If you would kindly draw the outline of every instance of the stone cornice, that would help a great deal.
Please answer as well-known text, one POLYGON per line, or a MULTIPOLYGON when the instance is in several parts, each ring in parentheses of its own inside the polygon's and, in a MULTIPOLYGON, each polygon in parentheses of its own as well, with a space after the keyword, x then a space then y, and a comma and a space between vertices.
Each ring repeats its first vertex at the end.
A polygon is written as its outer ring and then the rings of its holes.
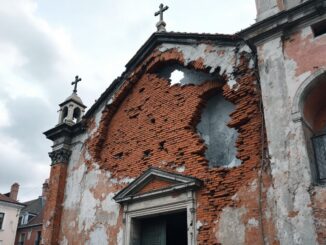
POLYGON ((326 0, 310 0, 299 5, 286 11, 281 12, 256 23, 249 27, 237 33, 240 36, 246 40, 249 40, 255 44, 259 44, 271 38, 282 35, 286 33, 290 30, 304 23, 308 23, 308 21, 315 19, 325 14, 326 10, 326 0))

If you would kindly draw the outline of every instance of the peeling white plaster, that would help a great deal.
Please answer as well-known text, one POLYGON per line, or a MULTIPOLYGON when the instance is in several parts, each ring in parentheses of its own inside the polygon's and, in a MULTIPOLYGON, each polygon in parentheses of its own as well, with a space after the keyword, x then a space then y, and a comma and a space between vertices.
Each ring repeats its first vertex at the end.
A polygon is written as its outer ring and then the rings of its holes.
POLYGON ((239 84, 235 81, 237 80, 230 79, 230 81, 229 79, 227 83, 230 89, 232 89, 237 88, 236 84, 237 85, 239 84))
POLYGON ((109 105, 113 103, 114 99, 114 97, 112 96, 107 103, 107 105, 109 105))
POLYGON ((97 130, 99 126, 102 116, 103 111, 105 107, 102 104, 100 108, 98 111, 96 111, 94 118, 95 123, 95 127, 91 130, 90 135, 93 135, 97 130))
POLYGON ((217 69, 215 68, 221 67, 221 74, 225 73, 229 74, 233 71, 234 57, 234 47, 218 47, 205 44, 199 44, 198 46, 194 46, 178 44, 170 44, 166 43, 161 45, 162 46, 158 49, 162 52, 172 49, 176 49, 183 54, 185 62, 185 67, 191 62, 199 59, 199 58, 203 59, 204 65, 206 68, 210 67, 210 73, 212 73, 217 69), (218 58, 222 52, 221 58, 218 58))
POLYGON ((121 227, 117 236, 117 245, 123 245, 123 230, 121 227))
POLYGON ((312 30, 310 26, 308 26, 304 28, 301 30, 301 38, 304 39, 310 35, 312 34, 312 30))
POLYGON ((81 182, 86 170, 86 166, 85 164, 81 164, 77 169, 72 170, 70 169, 74 166, 69 164, 67 180, 66 182, 65 193, 64 207, 70 209, 70 208, 74 208, 79 202, 81 198, 81 194, 82 190, 81 186, 81 182))
POLYGON ((97 225, 90 233, 89 237, 90 237, 89 241, 87 241, 86 245, 107 245, 108 243, 108 238, 105 227, 102 225, 97 225))
POLYGON ((258 227, 259 224, 258 220, 257 220, 254 218, 250 218, 248 221, 248 225, 255 227, 258 227))
POLYGON ((252 183, 250 184, 250 188, 249 191, 254 192, 256 192, 257 188, 257 180, 256 180, 252 181, 252 183))
POLYGON ((113 184, 128 184, 132 182, 133 180, 134 182, 134 178, 125 177, 127 178, 123 178, 119 180, 115 178, 112 178, 111 181, 113 184))
POLYGON ((80 204, 78 219, 78 229, 79 233, 83 231, 89 230, 96 220, 96 209, 98 208, 99 204, 99 200, 95 199, 93 195, 89 190, 90 189, 84 189, 82 194, 82 198, 80 204))
POLYGON ((106 198, 102 201, 101 206, 103 211, 106 211, 109 215, 109 219, 108 217, 107 223, 112 226, 116 225, 118 220, 120 205, 113 200, 113 198, 115 194, 113 193, 109 193, 106 198))
POLYGON ((196 224, 196 229, 199 230, 203 225, 201 221, 197 221, 196 224))
POLYGON ((60 241, 60 245, 68 245, 68 241, 66 237, 64 236, 61 242, 60 241))
POLYGON ((310 196, 308 191, 311 183, 309 161, 305 147, 305 141, 302 129, 300 124, 296 124, 292 121, 291 112, 293 97, 301 83, 310 73, 305 73, 298 76, 296 74, 297 65, 295 61, 284 56, 281 39, 277 38, 266 43, 258 49, 260 58, 265 61, 260 70, 261 84, 262 88, 264 109, 269 151, 271 158, 271 172, 273 179, 273 185, 268 189, 267 196, 268 200, 267 205, 271 211, 270 216, 276 225, 277 237, 281 244, 316 244, 316 233, 314 229, 314 224, 311 206, 310 196), (289 212, 298 211, 298 214, 294 217, 289 217, 289 212))
POLYGON ((176 168, 176 171, 180 173, 184 172, 185 170, 185 166, 180 166, 176 168))
POLYGON ((235 208, 227 207, 223 209, 220 217, 218 232, 216 232, 216 237, 218 241, 219 242, 224 245, 240 245, 245 244, 245 226, 242 220, 247 211, 246 210, 245 208, 235 208))

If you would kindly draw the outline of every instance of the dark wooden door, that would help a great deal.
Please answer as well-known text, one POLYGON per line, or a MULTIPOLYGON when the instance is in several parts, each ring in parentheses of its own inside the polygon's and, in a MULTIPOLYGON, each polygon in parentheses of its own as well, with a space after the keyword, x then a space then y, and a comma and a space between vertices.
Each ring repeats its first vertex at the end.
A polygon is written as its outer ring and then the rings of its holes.
POLYGON ((141 245, 166 245, 166 221, 163 219, 159 219, 155 218, 157 219, 152 219, 146 220, 142 223, 141 232, 141 245))

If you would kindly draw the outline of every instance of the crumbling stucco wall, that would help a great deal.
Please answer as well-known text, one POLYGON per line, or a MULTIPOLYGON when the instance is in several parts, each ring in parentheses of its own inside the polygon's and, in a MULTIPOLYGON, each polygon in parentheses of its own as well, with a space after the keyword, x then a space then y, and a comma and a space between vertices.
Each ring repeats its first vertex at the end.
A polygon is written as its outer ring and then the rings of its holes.
MULTIPOLYGON (((87 132, 74 139, 73 150, 68 169, 60 238, 61 244, 76 244, 80 241, 86 241, 86 244, 122 244, 123 232, 122 208, 111 199, 115 194, 152 165, 166 170, 192 176, 204 180, 204 187, 198 191, 196 212, 198 244, 227 244, 226 237, 234 236, 234 230, 242 230, 237 239, 243 244, 252 244, 260 235, 259 221, 261 217, 270 231, 265 239, 275 243, 272 225, 269 217, 262 217, 267 209, 264 205, 259 212, 259 195, 267 196, 267 188, 260 191, 257 171, 261 161, 262 127, 262 116, 259 108, 260 94, 248 48, 225 47, 208 44, 189 45, 173 44, 162 44, 133 71, 115 94, 111 96, 107 105, 103 104, 88 122, 87 132), (227 126, 231 129, 237 131, 234 152, 241 165, 233 168, 219 167, 209 168, 205 153, 207 147, 196 128, 201 118, 202 111, 210 98, 217 94, 222 94, 225 100, 234 105, 227 126), (207 74, 207 78, 199 83, 186 82, 172 85, 170 80, 159 73, 163 66, 177 65, 182 67, 207 74), (231 227, 226 225, 236 220, 231 227)), ((268 175, 263 176, 264 186, 269 186, 268 175)))
POLYGON ((321 211, 320 202, 314 199, 323 200, 325 193, 312 185, 313 181, 303 128, 301 120, 293 120, 291 113, 294 104, 296 94, 300 86, 309 75, 326 66, 325 56, 326 35, 314 38, 309 26, 283 38, 276 38, 266 41, 258 47, 259 61, 259 66, 268 141, 268 147, 271 159, 271 172, 273 179, 273 184, 268 191, 268 204, 271 209, 277 232, 277 236, 281 244, 325 244, 325 211, 321 211))

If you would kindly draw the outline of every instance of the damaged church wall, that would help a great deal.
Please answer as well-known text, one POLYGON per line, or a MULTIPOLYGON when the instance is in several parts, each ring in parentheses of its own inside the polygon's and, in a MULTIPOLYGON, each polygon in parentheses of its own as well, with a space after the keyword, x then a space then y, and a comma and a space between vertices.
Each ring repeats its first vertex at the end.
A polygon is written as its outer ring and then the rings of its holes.
POLYGON ((276 225, 277 237, 281 244, 325 244, 326 236, 325 187, 314 185, 314 175, 311 170, 311 157, 308 156, 307 139, 304 133, 304 122, 298 118, 298 111, 293 111, 293 108, 298 107, 299 98, 296 98, 298 91, 308 77, 326 68, 325 54, 326 56, 326 35, 315 37, 310 25, 287 33, 283 36, 267 40, 258 45, 259 67, 268 144, 273 184, 268 190, 268 205, 272 211, 272 216, 276 225))
MULTIPOLYGON (((60 234, 60 244, 77 244, 84 240, 88 244, 100 244, 106 241, 110 244, 123 244, 123 208, 112 199, 115 194, 140 175, 151 166, 168 171, 196 177, 204 182, 203 188, 198 190, 196 196, 197 203, 196 210, 197 244, 233 244, 226 238, 233 237, 235 232, 240 231, 234 239, 241 244, 252 244, 261 236, 260 221, 264 224, 266 236, 264 238, 272 244, 276 244, 272 214, 263 199, 267 197, 270 185, 269 175, 265 172, 259 179, 258 172, 261 163, 263 126, 260 108, 260 93, 256 78, 250 49, 244 45, 240 46, 222 46, 209 43, 200 43, 196 45, 170 44, 160 45, 130 74, 119 88, 97 110, 88 120, 86 131, 72 140, 72 153, 68 166, 60 234), (208 142, 199 133, 201 118, 210 98, 220 96, 219 100, 228 107, 229 118, 223 118, 229 130, 236 132, 234 146, 230 146, 230 155, 236 154, 237 164, 230 166, 210 167, 207 154, 208 142), (176 65, 182 70, 187 78, 181 83, 171 84, 171 80, 159 72, 165 67, 173 67, 168 73, 172 73, 176 65), (192 82, 200 72, 208 75, 202 82, 192 82), (190 75, 186 69, 191 69, 190 75)), ((206 113, 213 113, 210 108, 206 113)))

